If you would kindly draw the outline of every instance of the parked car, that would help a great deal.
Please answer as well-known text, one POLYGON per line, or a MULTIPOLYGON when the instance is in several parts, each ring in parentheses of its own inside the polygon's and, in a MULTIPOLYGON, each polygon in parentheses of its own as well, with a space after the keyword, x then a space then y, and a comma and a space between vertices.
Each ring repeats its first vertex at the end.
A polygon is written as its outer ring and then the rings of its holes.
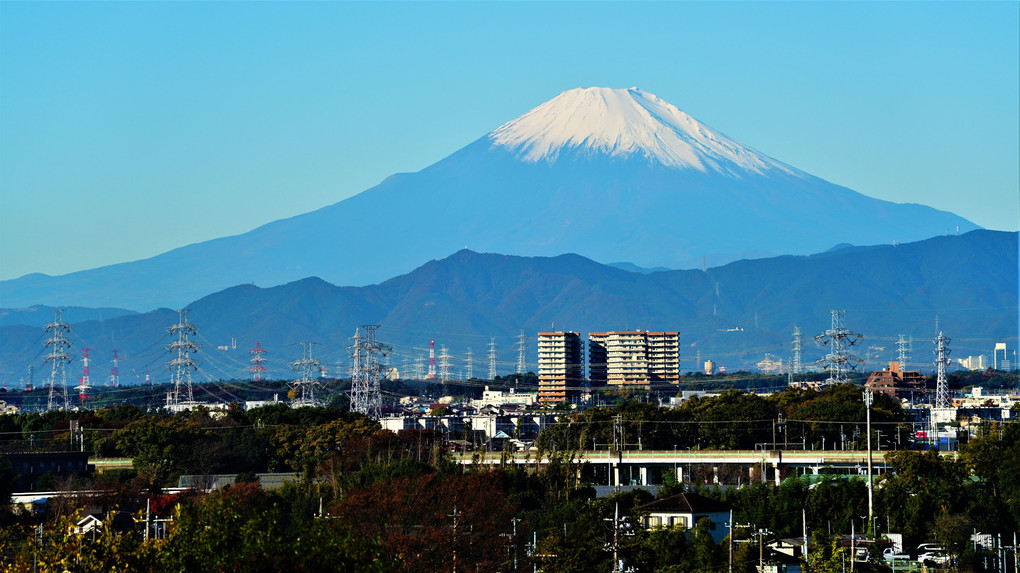
POLYGON ((918 556, 918 562, 922 563, 926 561, 934 562, 934 563, 942 565, 949 562, 949 556, 943 552, 926 552, 918 556))
POLYGON ((918 545, 918 554, 929 553, 944 553, 945 549, 941 546, 935 543, 927 542, 918 545))
POLYGON ((909 561, 913 558, 908 554, 904 553, 897 553, 893 547, 887 547, 883 552, 883 560, 889 563, 901 561, 909 561))

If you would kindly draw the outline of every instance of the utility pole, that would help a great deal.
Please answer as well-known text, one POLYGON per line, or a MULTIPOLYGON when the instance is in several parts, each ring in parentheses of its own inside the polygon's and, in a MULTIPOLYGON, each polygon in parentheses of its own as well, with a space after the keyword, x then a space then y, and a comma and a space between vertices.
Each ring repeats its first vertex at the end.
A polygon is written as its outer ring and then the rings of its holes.
POLYGON ((805 564, 809 563, 809 548, 808 535, 806 521, 806 509, 802 507, 802 519, 803 537, 804 543, 803 548, 804 554, 805 564))
POLYGON ((66 379, 66 365, 72 360, 66 350, 70 348, 71 344, 67 337, 70 331, 70 326, 62 320, 62 309, 53 309, 54 320, 46 325, 46 332, 53 334, 46 342, 45 346, 51 350, 46 357, 46 362, 51 362, 51 374, 47 410, 62 409, 69 409, 66 379))
POLYGON ((874 495, 873 480, 872 454, 871 431, 871 409, 873 401, 873 393, 871 389, 865 389, 863 392, 863 399, 866 406, 867 454, 868 496, 868 526, 872 535, 875 535, 874 520, 874 508, 873 499, 874 495))
POLYGON ((452 513, 447 516, 453 518, 453 536, 454 538, 453 543, 452 566, 452 573, 456 573, 457 569, 457 556, 456 552, 457 542, 457 538, 458 518, 460 514, 455 506, 452 513))
POLYGON ((733 536, 735 528, 735 525, 733 521, 733 510, 731 509, 729 513, 729 525, 730 531, 728 537, 728 550, 729 554, 728 567, 728 573, 732 573, 733 559, 733 536))
POLYGON ((828 345, 830 349, 829 353, 822 359, 816 362, 823 365, 830 375, 825 382, 832 384, 845 383, 849 382, 848 373, 861 363, 862 359, 849 353, 849 348, 864 337, 861 334, 851 331, 845 327, 845 310, 839 309, 830 309, 832 320, 831 328, 822 334, 815 336, 816 340, 822 339, 824 345, 828 345))
POLYGON ((622 521, 619 516, 619 503, 615 503, 614 516, 612 519, 608 518, 604 518, 605 521, 612 521, 613 535, 612 550, 613 548, 613 563, 611 571, 614 573, 622 572, 624 569, 619 558, 619 533, 621 521, 622 521))

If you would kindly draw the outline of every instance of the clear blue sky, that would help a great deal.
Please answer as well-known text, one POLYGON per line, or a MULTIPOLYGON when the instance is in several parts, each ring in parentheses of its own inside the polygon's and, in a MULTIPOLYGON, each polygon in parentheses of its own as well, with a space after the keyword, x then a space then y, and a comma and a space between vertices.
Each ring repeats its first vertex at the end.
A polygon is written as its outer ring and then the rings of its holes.
POLYGON ((1016 231, 1020 217, 1020 90, 1020 4, 1012 2, 585 3, 25 2, 0 2, 0 279, 36 272, 57 274, 152 256, 175 247, 237 233, 342 200, 395 173, 420 170, 564 90, 581 86, 638 87, 653 93, 731 137, 793 166, 868 195, 898 202, 916 202, 955 212, 987 228, 1016 231))

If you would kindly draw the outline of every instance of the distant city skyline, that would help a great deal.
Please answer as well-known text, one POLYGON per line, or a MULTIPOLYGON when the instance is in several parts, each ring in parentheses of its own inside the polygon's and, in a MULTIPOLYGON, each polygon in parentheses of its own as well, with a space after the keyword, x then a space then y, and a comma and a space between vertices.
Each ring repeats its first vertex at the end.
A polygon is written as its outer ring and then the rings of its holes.
POLYGON ((1016 231, 1020 222, 1020 5, 1014 2, 934 3, 63 3, 5 2, 0 3, 0 280, 35 272, 60 274, 153 256, 180 246, 244 232, 271 221, 304 213, 360 193, 394 173, 420 170, 562 92, 577 86, 640 87, 670 102, 711 127, 784 163, 873 197, 951 211, 989 229, 1016 231))

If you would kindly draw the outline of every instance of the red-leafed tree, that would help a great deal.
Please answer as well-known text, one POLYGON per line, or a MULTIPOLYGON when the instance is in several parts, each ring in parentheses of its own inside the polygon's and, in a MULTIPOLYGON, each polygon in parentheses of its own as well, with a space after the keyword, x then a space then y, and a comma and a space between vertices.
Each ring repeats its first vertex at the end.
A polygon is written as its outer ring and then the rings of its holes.
POLYGON ((354 530, 370 538, 378 539, 387 553, 394 557, 402 571, 453 571, 456 563, 462 571, 470 563, 470 570, 493 571, 503 568, 510 558, 509 549, 514 540, 506 535, 512 531, 513 504, 507 499, 506 478, 500 470, 462 475, 444 475, 433 473, 415 477, 379 481, 366 488, 352 491, 333 508, 335 513, 354 530))

